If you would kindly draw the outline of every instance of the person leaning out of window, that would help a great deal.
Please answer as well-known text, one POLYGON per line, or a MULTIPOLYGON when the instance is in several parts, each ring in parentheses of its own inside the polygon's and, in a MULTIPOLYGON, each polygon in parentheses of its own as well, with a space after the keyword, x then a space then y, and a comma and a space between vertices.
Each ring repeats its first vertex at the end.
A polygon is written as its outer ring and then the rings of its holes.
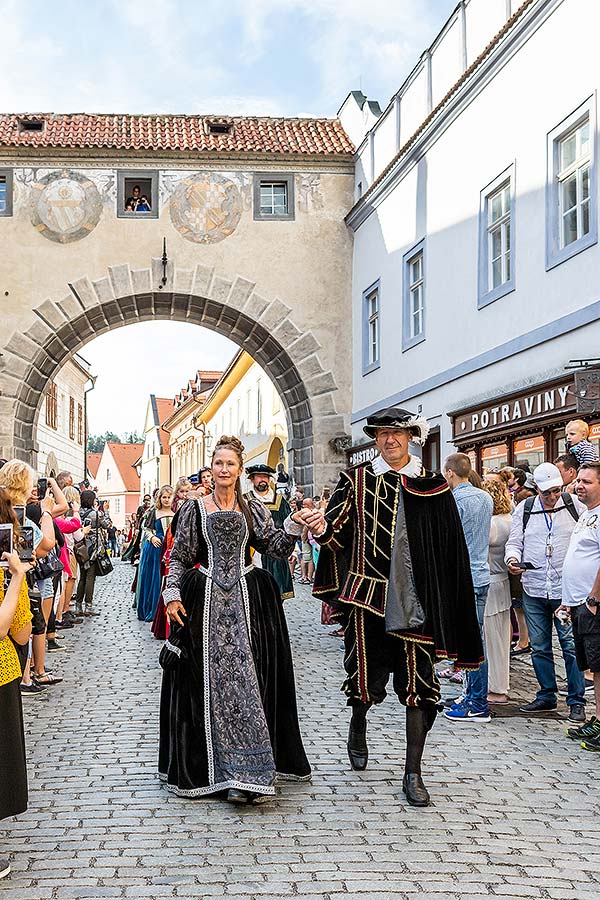
MULTIPOLYGON (((2 554, 2 568, 0 572, 0 801, 0 820, 18 815, 26 810, 28 798, 25 745, 20 687, 22 672, 16 646, 26 646, 30 638, 32 617, 25 576, 31 565, 20 560, 17 552, 2 554), (8 585, 7 572, 11 573, 8 585)), ((0 486, 0 522, 14 525, 14 535, 18 537, 19 525, 7 492, 0 486)), ((0 855, 0 879, 11 873, 8 859, 0 855)))

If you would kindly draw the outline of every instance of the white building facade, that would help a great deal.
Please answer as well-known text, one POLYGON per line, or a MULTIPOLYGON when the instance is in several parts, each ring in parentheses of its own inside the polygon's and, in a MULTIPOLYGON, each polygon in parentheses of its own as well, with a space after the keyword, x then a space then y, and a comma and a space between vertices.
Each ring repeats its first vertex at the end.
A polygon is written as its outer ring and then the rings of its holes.
POLYGON ((590 0, 463 0, 384 112, 358 92, 348 96, 339 115, 357 150, 355 205, 346 220, 354 233, 353 284, 353 445, 365 443, 362 429, 367 416, 391 404, 424 412, 434 429, 425 460, 435 469, 455 447, 468 451, 479 469, 551 458, 563 449, 564 423, 577 415, 592 425, 592 440, 600 441, 600 407, 590 399, 598 390, 595 370, 564 370, 570 360, 593 361, 600 353, 600 251, 598 247, 598 177, 597 92, 600 80, 595 41, 600 21, 600 6, 590 0), (563 66, 565 47, 576 47, 576 63, 563 66))
POLYGON ((86 469, 86 443, 87 439, 86 392, 94 383, 88 362, 75 353, 60 370, 48 386, 43 407, 40 413, 36 436, 38 446, 37 469, 40 474, 56 476, 60 471, 71 471, 76 482, 84 481, 86 469))
POLYGON ((155 489, 170 483, 171 479, 171 464, 169 446, 169 435, 161 426, 172 414, 174 407, 173 399, 160 398, 151 393, 148 400, 144 428, 144 443, 142 455, 138 461, 137 468, 140 478, 140 500, 147 494, 152 494, 155 489))
POLYGON ((246 465, 265 463, 275 468, 281 462, 288 471, 288 431, 285 410, 275 386, 266 373, 243 349, 236 355, 211 392, 195 420, 196 426, 205 433, 204 446, 205 464, 209 464, 212 450, 221 435, 238 435, 244 444, 246 465))

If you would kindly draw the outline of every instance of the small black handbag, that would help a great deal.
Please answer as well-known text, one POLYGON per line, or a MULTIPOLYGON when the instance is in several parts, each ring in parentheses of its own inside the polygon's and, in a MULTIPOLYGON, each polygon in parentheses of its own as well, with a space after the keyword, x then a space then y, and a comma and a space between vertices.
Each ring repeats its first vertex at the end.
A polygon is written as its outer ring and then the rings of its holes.
POLYGON ((38 581, 53 577, 55 575, 64 571, 64 566, 54 549, 51 549, 45 557, 39 559, 36 564, 33 570, 34 578, 38 581))

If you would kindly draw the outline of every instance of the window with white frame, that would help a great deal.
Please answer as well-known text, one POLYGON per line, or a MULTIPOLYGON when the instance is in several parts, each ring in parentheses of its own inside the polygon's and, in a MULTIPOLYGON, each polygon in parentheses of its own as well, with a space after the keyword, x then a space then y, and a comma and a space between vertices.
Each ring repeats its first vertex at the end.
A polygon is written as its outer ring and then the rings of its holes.
POLYGON ((254 219, 286 220, 294 218, 294 180, 293 175, 281 174, 272 175, 262 174, 255 174, 254 179, 253 197, 254 203, 254 219))
POLYGON ((559 141, 559 171, 557 175, 559 190, 560 222, 560 243, 563 248, 589 234, 590 228, 590 181, 591 155, 590 122, 586 119, 559 141))
POLYGON ((379 367, 380 363, 380 281, 378 280, 363 292, 363 375, 379 367))
POLYGON ((121 501, 119 497, 115 498, 115 511, 116 513, 120 513, 121 509, 121 501))
POLYGON ((491 291, 511 280, 511 192, 510 179, 488 198, 487 205, 487 242, 488 264, 488 290, 491 291))
POLYGON ((13 207, 12 196, 13 198, 13 175, 11 169, 0 169, 0 216, 5 216, 7 217, 12 215, 13 207))
POLYGON ((409 250, 403 257, 403 325, 402 348, 406 350, 425 340, 425 244, 424 239, 409 250))
POLYGON ((548 270, 597 242, 597 197, 596 150, 596 99, 593 95, 548 134, 548 167, 546 191, 547 201, 546 263, 548 270))
POLYGON ((479 233, 478 296, 478 307, 481 308, 505 295, 515 289, 514 270, 514 227, 515 205, 515 165, 514 162, 481 191, 480 198, 479 233))
POLYGON ((409 310, 409 336, 411 339, 420 336, 423 331, 424 309, 424 286, 423 263, 423 253, 419 252, 409 263, 409 271, 410 275, 409 290, 410 299, 409 310))

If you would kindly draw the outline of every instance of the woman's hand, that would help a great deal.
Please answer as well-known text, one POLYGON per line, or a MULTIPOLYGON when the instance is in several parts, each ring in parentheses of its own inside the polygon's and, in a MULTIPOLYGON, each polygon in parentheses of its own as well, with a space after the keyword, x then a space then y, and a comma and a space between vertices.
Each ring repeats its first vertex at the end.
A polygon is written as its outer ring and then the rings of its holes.
POLYGON ((166 607, 166 616, 170 623, 174 622, 182 626, 184 625, 181 616, 188 618, 183 604, 179 601, 175 600, 168 603, 166 607))
POLYGON ((17 551, 13 551, 12 553, 4 552, 1 557, 8 562, 8 567, 12 576, 16 577, 25 575, 32 567, 31 563, 23 561, 20 559, 17 551))
POLYGON ((48 512, 52 515, 54 509, 56 505, 55 501, 51 494, 47 493, 46 495, 40 504, 42 511, 48 512))
POLYGON ((162 545, 162 541, 158 536, 154 535, 150 539, 154 547, 159 547, 162 545))

